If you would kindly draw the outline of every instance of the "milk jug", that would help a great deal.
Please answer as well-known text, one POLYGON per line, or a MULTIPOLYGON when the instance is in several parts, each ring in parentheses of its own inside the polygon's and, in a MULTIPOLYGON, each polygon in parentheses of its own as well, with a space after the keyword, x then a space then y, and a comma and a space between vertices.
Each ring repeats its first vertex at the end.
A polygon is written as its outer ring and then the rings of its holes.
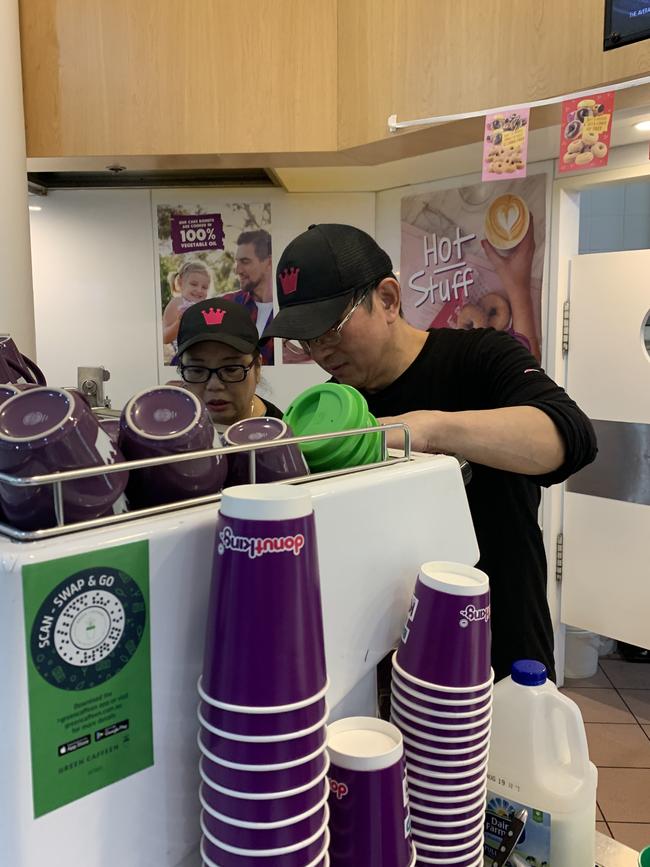
POLYGON ((492 730, 489 759, 485 847, 486 863, 504 863, 497 858, 500 847, 507 844, 512 820, 518 815, 525 823, 521 836, 507 862, 514 867, 526 867, 531 864, 547 867, 595 867, 595 824, 597 769, 589 760, 587 741, 582 717, 576 704, 558 691, 557 687, 547 679, 547 671, 541 663, 529 659, 513 663, 511 676, 495 685, 492 730))

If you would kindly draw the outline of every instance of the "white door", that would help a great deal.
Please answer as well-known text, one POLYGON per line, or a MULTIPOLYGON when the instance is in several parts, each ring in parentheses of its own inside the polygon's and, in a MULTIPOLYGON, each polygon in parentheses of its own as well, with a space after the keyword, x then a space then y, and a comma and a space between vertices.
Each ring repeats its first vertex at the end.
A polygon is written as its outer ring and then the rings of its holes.
POLYGON ((564 503, 564 554, 561 611, 562 622, 644 647, 650 647, 650 358, 648 352, 650 297, 650 250, 577 256, 571 261, 570 306, 570 325, 567 390, 592 420, 599 439, 599 455, 594 463, 567 481, 564 503))

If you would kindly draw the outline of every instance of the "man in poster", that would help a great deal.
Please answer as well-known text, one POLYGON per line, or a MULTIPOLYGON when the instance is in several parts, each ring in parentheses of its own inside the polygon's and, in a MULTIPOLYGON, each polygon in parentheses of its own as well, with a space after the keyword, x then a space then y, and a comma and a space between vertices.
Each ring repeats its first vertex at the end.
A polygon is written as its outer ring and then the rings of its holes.
MULTIPOLYGON (((242 232, 238 237, 235 258, 235 271, 240 287, 237 292, 225 294, 223 298, 241 304, 247 309, 261 337, 265 327, 273 321, 273 280, 271 235, 263 229, 242 232)), ((265 342, 261 347, 264 364, 273 364, 273 339, 265 342)))

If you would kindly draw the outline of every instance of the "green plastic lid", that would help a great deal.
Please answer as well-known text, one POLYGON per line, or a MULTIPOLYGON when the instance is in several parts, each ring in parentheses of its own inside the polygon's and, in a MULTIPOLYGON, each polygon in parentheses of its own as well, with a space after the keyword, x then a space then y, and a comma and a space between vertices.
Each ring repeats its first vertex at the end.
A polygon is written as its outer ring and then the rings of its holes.
MULTIPOLYGON (((369 412, 365 398, 355 389, 350 386, 334 383, 325 383, 311 387, 299 395, 288 408, 283 418, 297 436, 305 436, 320 433, 332 433, 350 429, 374 426, 378 423, 369 412)), ((381 452, 380 438, 376 435, 356 435, 302 444, 301 448, 312 471, 321 471, 372 462, 379 459, 381 452)))
POLYGON ((639 867, 650 867, 650 846, 643 849, 639 854, 639 862, 638 860, 639 867))

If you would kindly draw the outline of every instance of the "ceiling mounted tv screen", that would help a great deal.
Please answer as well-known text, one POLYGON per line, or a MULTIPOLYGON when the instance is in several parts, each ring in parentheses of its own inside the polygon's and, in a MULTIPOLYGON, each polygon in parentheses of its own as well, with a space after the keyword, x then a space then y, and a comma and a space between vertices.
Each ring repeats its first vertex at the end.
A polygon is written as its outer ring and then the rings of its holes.
POLYGON ((650 38, 650 0, 605 0, 605 11, 604 50, 609 50, 650 38))

